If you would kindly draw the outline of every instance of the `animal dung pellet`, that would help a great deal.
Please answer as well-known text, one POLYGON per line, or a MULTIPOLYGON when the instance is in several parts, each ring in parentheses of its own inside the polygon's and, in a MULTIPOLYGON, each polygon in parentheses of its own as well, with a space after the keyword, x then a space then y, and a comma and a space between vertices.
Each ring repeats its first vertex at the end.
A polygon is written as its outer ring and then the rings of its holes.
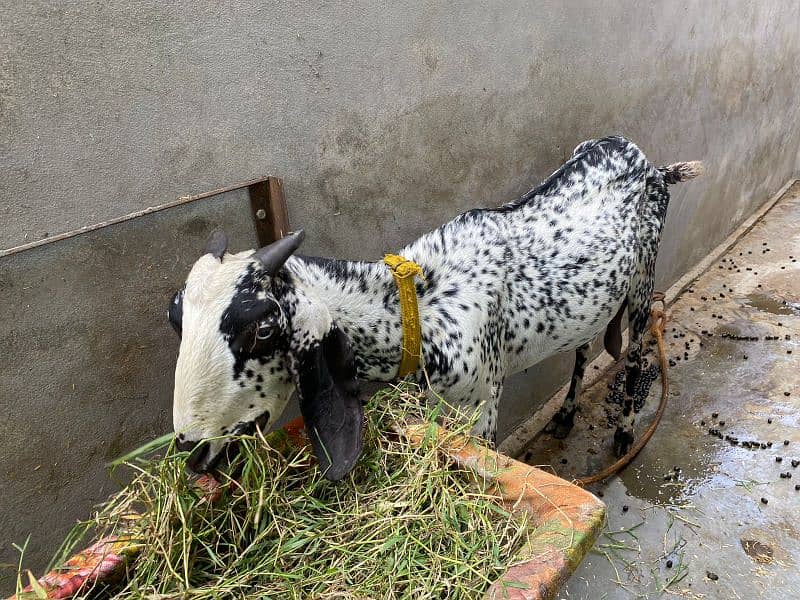
POLYGON ((629 506, 627 505, 623 505, 622 507, 622 511, 624 512, 628 512, 629 508, 629 506))
POLYGON ((794 491, 800 491, 800 484, 796 484, 794 489, 796 490, 794 491))
POLYGON ((768 499, 764 497, 762 497, 760 501, 761 501, 761 503, 765 505, 768 504, 768 499))
POLYGON ((714 581, 716 581, 720 578, 719 577, 716 573, 709 571, 707 571, 707 576, 709 580, 714 581))
POLYGON ((712 418, 716 419, 717 417, 718 419, 719 414, 715 412, 713 413, 712 414, 712 418))
POLYGON ((784 446, 785 446, 789 445, 790 441, 788 440, 784 440, 784 443, 783 441, 784 446))
POLYGON ((775 457, 775 462, 780 463, 783 461, 782 457, 778 456, 775 457))
POLYGON ((672 560, 668 560, 667 559, 665 567, 669 569, 672 568, 673 564, 673 562, 672 560))
POLYGON ((792 467, 795 468, 799 465, 800 465, 800 460, 796 459, 792 459, 791 462, 792 467))

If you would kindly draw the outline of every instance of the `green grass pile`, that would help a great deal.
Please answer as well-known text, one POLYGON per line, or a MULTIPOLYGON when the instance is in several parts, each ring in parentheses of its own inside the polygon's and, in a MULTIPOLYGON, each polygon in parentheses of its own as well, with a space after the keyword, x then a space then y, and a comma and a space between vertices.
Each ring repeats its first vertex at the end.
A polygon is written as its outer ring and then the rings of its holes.
MULTIPOLYGON (((142 548, 122 584, 113 590, 114 598, 176 598, 339 598, 477 598, 500 576, 527 539, 528 525, 521 517, 511 515, 470 474, 446 460, 441 441, 433 434, 417 445, 395 432, 407 419, 434 421, 442 405, 429 410, 414 387, 399 385, 376 394, 365 409, 367 421, 363 455, 351 475, 336 484, 324 479, 307 448, 274 449, 276 435, 241 437, 240 476, 224 481, 224 495, 212 506, 184 472, 185 455, 169 448, 162 458, 136 458, 129 462, 136 474, 132 482, 100 508, 89 524, 100 535, 128 533, 142 548), (143 516, 131 519, 132 511, 143 516)), ((470 418, 446 421, 449 435, 469 432, 470 418)))

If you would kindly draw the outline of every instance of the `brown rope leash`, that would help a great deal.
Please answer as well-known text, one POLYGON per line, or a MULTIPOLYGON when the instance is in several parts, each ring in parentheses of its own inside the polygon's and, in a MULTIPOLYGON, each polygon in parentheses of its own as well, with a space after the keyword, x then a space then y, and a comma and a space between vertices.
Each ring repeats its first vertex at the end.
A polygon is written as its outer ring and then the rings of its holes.
POLYGON ((669 392, 669 385, 667 371, 668 366, 663 334, 666 328, 667 318, 664 293, 657 292, 653 294, 653 303, 661 303, 661 309, 651 308, 651 322, 650 331, 657 341, 661 374, 662 392, 659 406, 651 424, 641 437, 637 440, 626 454, 610 466, 595 474, 581 478, 575 482, 579 485, 584 486, 599 482, 617 473, 630 463, 645 446, 654 434, 666 408, 669 392))

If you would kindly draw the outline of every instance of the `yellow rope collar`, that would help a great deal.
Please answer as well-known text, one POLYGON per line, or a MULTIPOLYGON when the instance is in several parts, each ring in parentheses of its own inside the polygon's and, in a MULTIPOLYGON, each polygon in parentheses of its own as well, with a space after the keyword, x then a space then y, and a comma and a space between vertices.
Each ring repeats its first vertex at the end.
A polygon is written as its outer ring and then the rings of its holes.
POLYGON ((421 357, 421 329, 416 290, 414 280, 415 276, 419 275, 424 279, 422 269, 419 265, 398 255, 385 255, 384 262, 391 271, 398 289, 403 337, 402 356, 398 374, 401 378, 416 371, 421 357))

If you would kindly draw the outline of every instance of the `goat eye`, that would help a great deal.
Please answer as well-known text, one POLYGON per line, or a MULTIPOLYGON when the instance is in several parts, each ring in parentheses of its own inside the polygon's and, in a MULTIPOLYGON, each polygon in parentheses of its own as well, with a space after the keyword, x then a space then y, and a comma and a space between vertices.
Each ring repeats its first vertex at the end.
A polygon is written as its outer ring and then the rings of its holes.
POLYGON ((180 289, 173 297, 170 302, 168 310, 168 318, 173 329, 178 333, 179 337, 182 333, 182 324, 183 300, 184 290, 180 289))
POLYGON ((267 325, 262 325, 257 329, 256 334, 256 338, 259 340, 265 340, 270 338, 274 333, 273 328, 267 325))

